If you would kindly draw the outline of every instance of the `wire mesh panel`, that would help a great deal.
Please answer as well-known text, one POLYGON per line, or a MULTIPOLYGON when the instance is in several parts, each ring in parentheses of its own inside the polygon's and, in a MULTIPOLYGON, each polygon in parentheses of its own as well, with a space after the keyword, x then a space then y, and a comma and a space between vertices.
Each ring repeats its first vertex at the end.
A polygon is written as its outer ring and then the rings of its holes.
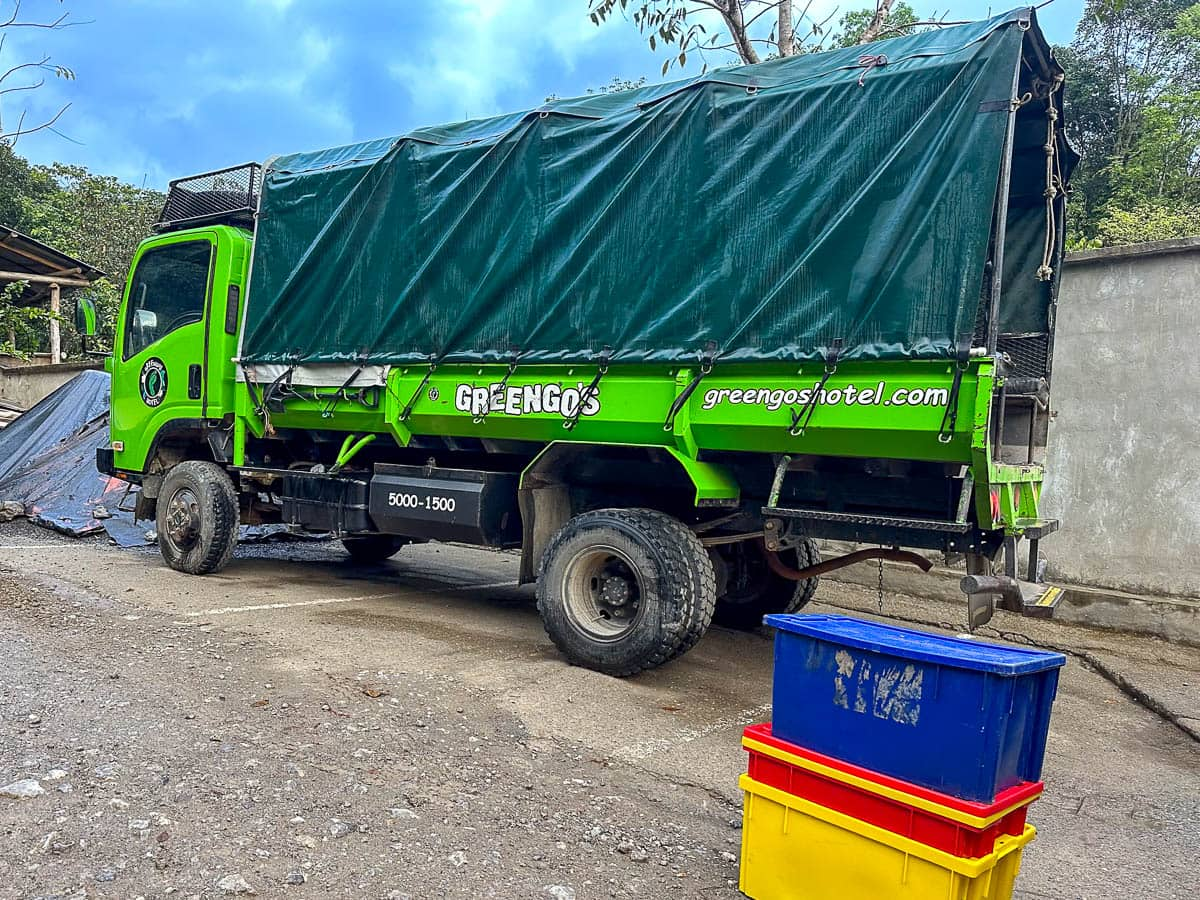
POLYGON ((218 221, 252 226, 261 186, 261 166, 255 162, 239 166, 176 180, 170 183, 166 202, 155 227, 159 232, 187 226, 218 221))
POLYGON ((1041 378, 1047 376, 1048 335, 1043 332, 1034 334, 1000 335, 997 342, 997 349, 999 353, 1007 354, 1011 361, 1010 373, 1019 377, 1041 378))

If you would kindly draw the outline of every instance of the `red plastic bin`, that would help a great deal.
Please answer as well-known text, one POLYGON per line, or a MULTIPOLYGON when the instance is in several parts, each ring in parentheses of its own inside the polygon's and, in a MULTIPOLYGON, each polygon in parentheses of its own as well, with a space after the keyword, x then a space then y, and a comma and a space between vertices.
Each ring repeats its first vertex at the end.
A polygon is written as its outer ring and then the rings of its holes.
POLYGON ((993 853, 997 838, 1003 835, 1021 836, 1025 827, 1028 806, 1043 793, 1044 782, 1025 782, 1001 792, 991 804, 964 800, 837 760, 773 737, 770 722, 745 728, 742 744, 749 753, 749 775, 753 780, 961 858, 980 858, 993 853))

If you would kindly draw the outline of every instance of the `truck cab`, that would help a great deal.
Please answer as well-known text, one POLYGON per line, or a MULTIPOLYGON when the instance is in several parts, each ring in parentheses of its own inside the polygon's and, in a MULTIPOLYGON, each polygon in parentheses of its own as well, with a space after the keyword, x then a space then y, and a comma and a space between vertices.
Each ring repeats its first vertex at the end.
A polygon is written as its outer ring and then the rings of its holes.
POLYGON ((140 473, 163 440, 188 441, 203 438, 233 410, 234 371, 241 292, 245 282, 252 238, 248 231, 225 225, 161 234, 142 243, 135 256, 114 337, 113 353, 108 364, 114 383, 111 417, 114 468, 140 473))
POLYGON ((134 255, 115 327, 112 352, 104 364, 113 379, 110 426, 113 438, 100 466, 139 483, 149 480, 149 493, 141 502, 145 515, 156 483, 170 463, 199 455, 212 457, 213 448, 229 445, 236 387, 234 367, 241 313, 253 242, 252 226, 261 170, 257 164, 247 164, 172 182, 155 234, 142 242, 134 255))

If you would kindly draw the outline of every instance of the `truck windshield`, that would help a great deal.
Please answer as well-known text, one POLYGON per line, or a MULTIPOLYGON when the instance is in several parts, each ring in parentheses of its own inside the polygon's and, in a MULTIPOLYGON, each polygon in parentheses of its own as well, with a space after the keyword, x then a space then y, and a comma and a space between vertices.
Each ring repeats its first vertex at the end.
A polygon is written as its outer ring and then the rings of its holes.
POLYGON ((128 359, 178 328, 202 320, 207 292, 212 246, 206 239, 171 244, 149 250, 141 256, 132 280, 125 323, 124 359, 128 359))

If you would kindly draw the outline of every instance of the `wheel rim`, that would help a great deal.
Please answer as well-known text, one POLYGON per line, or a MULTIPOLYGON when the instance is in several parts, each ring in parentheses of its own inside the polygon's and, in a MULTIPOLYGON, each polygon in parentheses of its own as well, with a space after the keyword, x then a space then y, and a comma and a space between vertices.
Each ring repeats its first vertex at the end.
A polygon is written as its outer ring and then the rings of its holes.
POLYGON ((761 552, 749 550, 744 546, 734 545, 726 562, 729 570, 726 592, 722 596, 722 602, 733 605, 751 605, 761 597, 768 584, 770 571, 761 552))
POLYGON ((178 550, 185 551, 191 548, 197 541, 200 530, 200 506, 198 498, 192 488, 182 487, 173 494, 168 502, 166 520, 166 539, 178 550))
POLYGON ((607 642, 619 641, 634 629, 643 611, 643 581, 630 557, 619 549, 607 545, 589 547, 576 553, 565 566, 561 586, 566 615, 572 626, 592 640, 607 642))

